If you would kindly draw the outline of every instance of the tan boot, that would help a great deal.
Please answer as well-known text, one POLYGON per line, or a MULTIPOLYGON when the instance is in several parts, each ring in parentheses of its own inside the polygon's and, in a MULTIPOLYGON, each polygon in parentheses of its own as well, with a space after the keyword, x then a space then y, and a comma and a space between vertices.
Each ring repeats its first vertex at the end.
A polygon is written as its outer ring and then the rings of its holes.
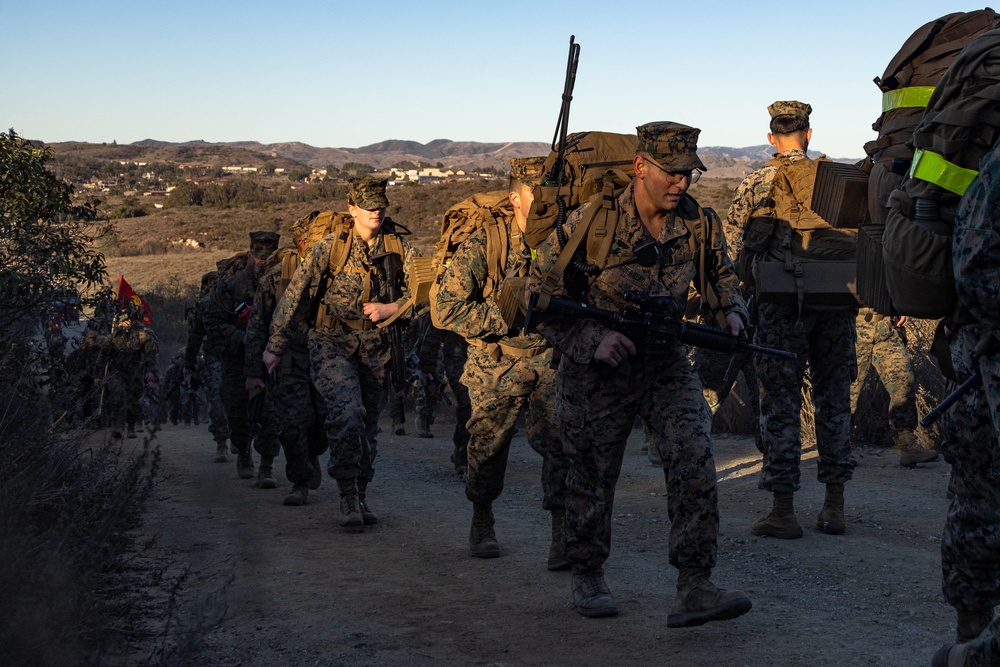
POLYGON ((933 449, 926 448, 921 445, 912 429, 904 429, 897 432, 895 440, 895 445, 900 453, 899 465, 902 467, 912 468, 921 463, 929 463, 938 460, 940 454, 933 449))
POLYGON ((301 506, 306 504, 307 502, 309 490, 307 486, 303 485, 295 485, 290 493, 284 499, 283 504, 289 506, 301 506))
POLYGON ((257 475, 257 487, 263 489, 272 489, 277 488, 277 481, 273 474, 272 465, 273 467, 273 457, 262 455, 257 475))
POLYGON ((618 606, 607 585, 604 578, 603 570, 580 573, 574 573, 572 577, 572 594, 574 607, 583 616, 593 618, 615 616, 619 613, 618 606))
POLYGON ((236 467, 239 478, 244 479, 253 479, 255 472, 255 468, 252 453, 247 453, 239 452, 237 455, 236 467))
POLYGON ((711 621, 728 620, 743 615, 752 608, 752 602, 746 594, 741 591, 727 591, 719 588, 708 579, 710 571, 706 568, 692 568, 682 567, 679 571, 677 586, 677 600, 668 614, 667 626, 673 628, 699 626, 711 621))
POLYGON ((962 643, 969 642, 977 638, 992 620, 994 615, 993 608, 984 608, 986 609, 968 611, 956 608, 957 616, 956 643, 962 643))
POLYGON ((966 658, 970 644, 947 644, 937 651, 932 660, 931 667, 964 667, 966 664, 966 658))
POLYGON ((551 512, 551 539, 547 564, 547 569, 551 571, 555 571, 568 569, 570 565, 564 554, 564 546, 562 540, 562 530, 565 514, 565 510, 561 508, 551 512))
POLYGON ((378 517, 370 508, 367 502, 366 496, 366 492, 368 484, 367 480, 358 478, 357 483, 359 506, 364 525, 374 525, 378 524, 378 517))
POLYGON ((228 448, 225 441, 216 443, 216 451, 214 461, 216 463, 224 463, 228 462, 227 452, 228 448))
POLYGON ((844 484, 830 483, 826 485, 825 501, 817 520, 817 529, 827 534, 840 535, 845 533, 846 525, 844 510, 844 484))
POLYGON ((474 512, 471 525, 469 542, 471 555, 478 558, 495 558, 500 556, 500 548, 495 536, 494 525, 495 521, 493 516, 491 503, 473 503, 474 512))
POLYGON ((347 532, 364 532, 364 522, 360 507, 356 479, 338 479, 337 483, 340 493, 340 504, 341 514, 337 523, 347 532))
POLYGON ((752 535, 774 537, 780 539, 795 539, 803 537, 803 531, 796 518, 793 505, 793 493, 774 492, 773 508, 767 516, 754 523, 751 528, 752 535))

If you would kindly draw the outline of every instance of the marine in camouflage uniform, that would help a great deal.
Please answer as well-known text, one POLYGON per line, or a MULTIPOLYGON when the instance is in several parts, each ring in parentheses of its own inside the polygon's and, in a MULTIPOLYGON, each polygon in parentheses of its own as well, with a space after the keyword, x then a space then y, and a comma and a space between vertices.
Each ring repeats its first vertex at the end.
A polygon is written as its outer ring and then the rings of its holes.
POLYGON ((916 384, 909 353, 900 330, 905 324, 906 318, 901 318, 897 324, 890 317, 877 314, 869 309, 862 309, 856 320, 856 353, 858 368, 857 376, 850 388, 851 413, 855 414, 859 397, 870 369, 874 367, 890 398, 888 418, 890 425, 895 433, 895 443, 900 452, 900 466, 909 467, 937 460, 939 456, 936 451, 922 447, 918 442, 914 431, 917 425, 916 396, 916 384))
MULTIPOLYGON (((792 360, 758 354, 753 356, 760 397, 760 439, 764 453, 763 488, 774 493, 774 504, 770 514, 752 525, 754 535, 793 539, 803 534, 794 512, 793 497, 800 485, 802 387, 808 363, 814 399, 819 481, 826 485, 826 497, 816 525, 818 530, 831 534, 845 533, 843 506, 844 485, 852 476, 850 441, 850 387, 856 373, 854 330, 855 311, 817 311, 786 304, 760 303, 755 306, 756 343, 795 352, 799 358, 792 360)), ((794 161, 806 159, 811 130, 809 124, 810 105, 795 101, 779 101, 768 107, 771 120, 768 141, 776 148, 778 156, 794 161)), ((726 223, 743 229, 760 210, 770 205, 770 190, 777 168, 772 162, 748 175, 739 186, 726 223)), ((741 239, 734 251, 743 252, 741 239)), ((732 229, 726 236, 734 237, 739 235, 732 229)), ((737 263, 743 265, 744 254, 737 263)))
POLYGON ((943 647, 934 660, 935 667, 953 665, 984 667, 1000 664, 1000 618, 990 623, 995 605, 1000 604, 1000 442, 1000 344, 996 337, 1000 327, 1000 280, 996 271, 1000 261, 1000 142, 981 161, 979 174, 965 193, 956 213, 952 257, 959 299, 965 313, 950 344, 951 357, 958 381, 964 381, 977 370, 983 379, 982 387, 971 390, 944 415, 943 421, 945 454, 953 463, 954 496, 949 509, 941 543, 944 597, 957 610, 957 645, 943 647))
MULTIPOLYGON (((250 424, 248 409, 249 395, 245 370, 245 342, 246 326, 264 262, 277 248, 279 235, 273 232, 257 231, 250 233, 250 248, 245 266, 229 277, 222 280, 207 300, 203 320, 212 347, 218 352, 222 363, 222 379, 220 392, 230 430, 231 452, 237 455, 237 472, 240 479, 251 479, 255 472, 253 457, 249 450, 250 424)), ((254 443, 256 449, 263 456, 274 456, 278 444, 257 436, 254 443)))
POLYGON ((222 364, 218 353, 211 343, 204 326, 204 313, 209 306, 212 293, 219 278, 219 272, 213 271, 202 275, 200 295, 199 300, 189 314, 188 325, 188 334, 185 352, 184 371, 185 381, 189 383, 200 382, 205 392, 205 399, 208 404, 209 430, 216 444, 215 462, 224 463, 228 461, 226 444, 230 434, 228 422, 221 398, 222 364))
MULTIPOLYGON (((367 489, 374 475, 379 413, 385 398, 390 351, 388 337, 374 325, 392 316, 410 297, 404 282, 399 299, 386 304, 389 287, 374 257, 388 251, 387 238, 392 222, 384 217, 388 204, 385 180, 368 177, 351 181, 348 208, 353 220, 353 229, 345 231, 345 238, 351 238, 349 254, 342 270, 331 275, 330 258, 339 237, 338 231, 318 242, 293 277, 275 311, 264 361, 268 371, 277 368, 301 322, 308 322, 316 305, 330 316, 309 329, 308 338, 312 381, 326 403, 326 431, 331 453, 327 472, 336 479, 341 497, 339 525, 347 531, 358 532, 379 520, 367 503, 367 489)), ((409 272, 414 252, 404 240, 396 236, 403 250, 403 275, 409 272)), ((399 281, 400 274, 388 278, 399 281)))
MULTIPOLYGON (((308 218, 296 222, 289 230, 289 236, 295 240, 296 246, 279 249, 269 263, 273 265, 263 276, 256 292, 246 335, 246 375, 254 385, 251 389, 263 389, 266 381, 265 413, 262 422, 262 438, 280 441, 285 453, 287 478, 293 485, 292 491, 284 500, 285 505, 300 506, 306 503, 309 491, 320 487, 322 472, 319 456, 328 449, 324 424, 326 413, 325 403, 310 379, 310 364, 306 322, 301 322, 291 335, 281 364, 274 373, 267 373, 263 361, 263 354, 267 345, 274 311, 290 279, 312 247, 307 244, 308 218)), ((258 485, 265 487, 271 483, 259 477, 258 485)))
POLYGON ((507 257, 502 259, 503 276, 488 276, 487 232, 485 226, 474 231, 457 249, 442 276, 436 302, 432 306, 442 327, 461 335, 469 342, 462 382, 468 389, 472 410, 467 426, 469 434, 465 488, 467 498, 474 504, 470 533, 470 551, 474 557, 489 558, 501 555, 495 533, 492 503, 501 493, 516 421, 524 413, 527 444, 542 456, 543 508, 551 512, 552 537, 547 567, 553 571, 569 567, 563 555, 561 532, 564 514, 564 493, 568 461, 562 449, 554 405, 555 372, 551 369, 552 348, 539 333, 524 335, 503 317, 498 299, 502 290, 498 280, 511 281, 521 296, 524 282, 512 282, 527 275, 531 262, 531 251, 521 242, 531 201, 531 186, 541 178, 543 158, 512 159, 508 196, 514 208, 514 217, 499 222, 509 239, 507 257), (492 294, 484 297, 483 287, 492 279, 499 284, 492 294))
POLYGON ((432 326, 429 313, 421 318, 426 320, 424 333, 419 342, 418 357, 418 379, 416 409, 418 413, 418 436, 423 437, 434 437, 429 428, 434 422, 434 411, 446 383, 451 389, 456 401, 454 406, 456 423, 452 438, 453 448, 450 458, 456 472, 464 477, 467 463, 467 449, 470 436, 467 426, 472 410, 468 389, 461 381, 468 356, 468 343, 460 334, 432 326))
POLYGON ((127 438, 137 438, 136 425, 141 423, 142 415, 141 398, 147 386, 156 386, 158 382, 158 345, 152 329, 138 321, 126 316, 117 320, 110 336, 106 338, 102 350, 102 356, 106 366, 105 391, 102 407, 113 430, 113 435, 120 436, 123 432, 127 438))
MULTIPOLYGON (((638 414, 649 424, 662 458, 670 522, 668 562, 679 569, 677 599, 667 618, 667 627, 682 627, 732 618, 748 611, 752 603, 743 592, 719 590, 709 579, 717 557, 719 521, 716 471, 711 434, 711 418, 696 369, 689 363, 687 346, 676 341, 653 353, 597 320, 562 317, 539 323, 539 328, 562 354, 556 381, 558 422, 571 466, 566 481, 565 555, 573 569, 573 603, 583 616, 617 615, 618 607, 604 580, 603 566, 610 552, 614 497, 627 440, 638 414)), ((690 284, 711 285, 723 305, 726 322, 734 335, 742 331, 747 315, 717 217, 709 210, 715 232, 700 239, 691 229, 700 216, 696 202, 685 193, 703 164, 696 154, 699 129, 672 122, 655 122, 638 127, 637 153, 633 162, 636 177, 615 200, 618 219, 606 267, 632 260, 636 246, 654 240, 660 244, 663 260, 646 267, 635 263, 605 269, 590 280, 570 263, 556 294, 603 309, 618 310, 627 305, 626 290, 642 290, 673 297, 681 316, 690 284), (705 248, 704 276, 694 259, 705 248)), ((556 229, 539 248, 528 289, 536 291, 556 262, 562 246, 556 229)), ((573 212, 564 225, 567 239, 571 237, 594 200, 573 212)))

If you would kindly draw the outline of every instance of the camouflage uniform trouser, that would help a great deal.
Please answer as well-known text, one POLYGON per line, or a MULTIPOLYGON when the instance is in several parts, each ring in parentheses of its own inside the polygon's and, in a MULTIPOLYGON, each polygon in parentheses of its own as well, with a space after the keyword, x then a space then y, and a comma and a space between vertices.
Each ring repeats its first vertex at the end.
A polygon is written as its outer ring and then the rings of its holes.
POLYGON ((245 386, 246 378, 244 371, 244 362, 242 357, 222 358, 221 369, 220 398, 225 410, 227 423, 229 427, 231 446, 235 451, 242 452, 246 450, 250 435, 249 424, 248 404, 249 396, 245 386))
POLYGON ((712 417, 702 393, 702 385, 684 346, 675 345, 663 355, 634 357, 616 369, 599 362, 579 365, 564 355, 557 375, 557 412, 570 467, 566 480, 565 554, 576 573, 600 570, 610 553, 614 496, 628 437, 638 414, 647 422, 654 437, 649 445, 658 447, 663 463, 670 523, 669 562, 676 567, 712 568, 716 564, 719 523, 716 470, 710 432, 712 417))
POLYGON ((104 401, 104 410, 108 418, 108 423, 117 428, 131 428, 142 421, 143 413, 140 401, 145 389, 145 380, 141 370, 116 368, 109 368, 104 401))
POLYGON ((370 363, 371 356, 360 349, 348 356, 343 356, 341 348, 322 331, 312 330, 309 335, 310 371, 313 384, 323 400, 326 410, 325 426, 330 455, 327 470, 329 475, 336 479, 362 479, 370 482, 374 475, 374 461, 377 455, 377 436, 380 410, 385 401, 386 381, 384 363, 370 363))
POLYGON ((287 479, 295 485, 306 485, 313 474, 312 457, 322 455, 327 449, 325 425, 326 408, 322 398, 310 379, 310 359, 308 351, 288 348, 276 374, 268 378, 265 413, 262 428, 262 439, 279 443, 285 452, 287 479))
MULTIPOLYGON (((443 335, 444 343, 441 348, 441 358, 435 373, 438 380, 445 379, 456 398, 455 410, 456 426, 453 435, 453 442, 457 451, 461 453, 463 462, 470 436, 467 425, 472 413, 469 391, 462 382, 462 378, 467 358, 467 345, 455 332, 445 331, 443 335), (453 338, 458 338, 457 343, 453 338)), ((439 401, 439 396, 436 385, 425 386, 418 384, 415 407, 418 414, 430 424, 434 423, 434 410, 439 401)))
POLYGON ((220 358, 216 355, 210 355, 206 354, 204 366, 200 373, 201 382, 204 387, 206 399, 209 409, 209 430, 216 442, 222 444, 229 438, 230 430, 224 406, 221 399, 222 367, 220 358))
POLYGON ((856 313, 852 311, 806 311, 801 314, 801 331, 796 331, 799 315, 795 306, 762 302, 759 306, 759 323, 754 342, 764 346, 780 348, 800 354, 797 360, 790 360, 759 354, 754 359, 760 395, 761 439, 765 449, 763 487, 770 492, 794 492, 800 488, 801 433, 802 385, 808 361, 814 401, 816 438, 819 457, 818 478, 821 483, 843 483, 851 479, 852 473, 850 441, 850 388, 856 369, 854 342, 856 313))
POLYGON ((917 425, 916 398, 916 385, 909 353, 897 328, 889 317, 869 322, 860 316, 856 322, 857 332, 856 352, 858 369, 857 378, 851 385, 850 396, 851 414, 856 411, 859 396, 870 368, 873 366, 890 397, 889 412, 889 422, 894 430, 915 429, 917 425))
POLYGON ((526 436, 529 446, 543 457, 542 471, 543 508, 550 510, 562 508, 568 462, 563 452, 558 428, 555 418, 554 393, 555 372, 550 367, 552 352, 551 348, 533 357, 515 357, 505 354, 495 363, 483 349, 470 346, 462 380, 468 389, 473 412, 468 423, 469 434, 467 470, 465 481, 466 496, 473 503, 493 502, 502 492, 511 441, 518 417, 524 412, 526 436))
MULTIPOLYGON (((979 366, 984 381, 983 388, 970 391, 943 416, 944 452, 953 463, 954 495, 948 513, 941 544, 944 596, 948 603, 959 609, 974 611, 1000 604, 1000 442, 1000 353, 980 359, 979 366)), ((988 326, 977 324, 961 327, 951 345, 952 360, 959 378, 966 379, 973 371, 969 358, 982 336, 992 334, 988 326)))

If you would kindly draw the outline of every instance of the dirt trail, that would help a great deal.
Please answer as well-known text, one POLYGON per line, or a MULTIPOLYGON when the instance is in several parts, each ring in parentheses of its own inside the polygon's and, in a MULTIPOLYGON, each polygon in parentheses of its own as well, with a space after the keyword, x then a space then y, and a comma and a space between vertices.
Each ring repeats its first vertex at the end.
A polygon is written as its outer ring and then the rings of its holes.
POLYGON ((757 489, 759 459, 750 439, 719 437, 716 442, 722 520, 719 562, 713 578, 719 585, 743 588, 754 601, 753 611, 737 620, 684 630, 667 630, 666 617, 675 592, 676 571, 666 563, 668 523, 662 471, 647 464, 638 429, 630 442, 616 498, 612 555, 607 564, 607 580, 622 609, 618 618, 591 620, 576 615, 570 603, 570 574, 545 570, 550 516, 541 509, 540 460, 520 436, 514 440, 504 493, 494 507, 503 556, 492 561, 469 558, 467 540, 471 508, 449 463, 450 425, 435 425, 435 440, 382 434, 369 500, 381 523, 362 534, 343 534, 336 526, 338 503, 335 484, 328 477, 302 508, 281 505, 289 487, 278 459, 278 490, 260 490, 236 476, 234 463, 212 464, 213 443, 204 427, 166 426, 156 435, 163 457, 163 478, 148 511, 146 533, 159 536, 152 557, 171 562, 167 577, 188 571, 177 600, 179 622, 166 645, 178 664, 303 666, 354 665, 576 665, 795 666, 924 665, 953 631, 954 615, 940 594, 939 538, 946 511, 947 465, 939 463, 915 470, 899 469, 893 452, 868 448, 855 452, 860 464, 847 488, 848 533, 830 537, 811 528, 822 501, 814 451, 803 460, 803 489, 796 497, 796 510, 806 532, 803 540, 783 541, 752 537, 748 526, 769 508, 770 495, 757 489), (210 627, 197 642, 185 644, 185 629, 210 627))

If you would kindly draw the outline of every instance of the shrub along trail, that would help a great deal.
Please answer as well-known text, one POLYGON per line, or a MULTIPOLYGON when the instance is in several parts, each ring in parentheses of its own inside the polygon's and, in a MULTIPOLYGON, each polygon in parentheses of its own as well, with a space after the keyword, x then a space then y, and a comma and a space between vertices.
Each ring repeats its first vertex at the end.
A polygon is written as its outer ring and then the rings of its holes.
POLYGON ((954 612, 940 598, 939 538, 946 511, 947 465, 939 463, 915 470, 899 469, 895 452, 866 448, 855 452, 860 463, 847 490, 848 533, 830 537, 812 528, 822 502, 814 450, 807 451, 796 509, 806 534, 801 540, 783 541, 751 537, 749 525, 770 508, 770 495, 757 489, 760 465, 751 439, 719 437, 716 442, 722 517, 719 562, 712 579, 721 586, 743 588, 755 602, 752 612, 738 619, 685 630, 667 630, 666 617, 674 596, 676 571, 667 564, 668 519, 662 471, 647 464, 639 428, 630 441, 616 497, 612 554, 606 566, 607 580, 622 609, 618 618, 589 620, 576 615, 570 601, 570 574, 545 570, 550 516, 541 509, 540 459, 519 435, 512 447, 506 487, 495 508, 502 557, 490 561, 470 558, 467 545, 471 508, 449 462, 451 425, 436 424, 434 440, 381 433, 376 475, 368 496, 381 524, 361 534, 342 533, 336 525, 339 504, 334 482, 327 476, 304 508, 281 505, 289 488, 280 458, 275 462, 279 489, 261 490, 236 476, 235 463, 212 464, 214 448, 205 426, 165 426, 155 437, 163 456, 163 475, 147 513, 145 533, 158 538, 151 557, 169 563, 165 581, 187 573, 177 592, 169 626, 166 600, 157 609, 160 638, 132 654, 174 664, 239 665, 556 665, 815 666, 876 665, 908 667, 924 663, 954 633, 954 612))

